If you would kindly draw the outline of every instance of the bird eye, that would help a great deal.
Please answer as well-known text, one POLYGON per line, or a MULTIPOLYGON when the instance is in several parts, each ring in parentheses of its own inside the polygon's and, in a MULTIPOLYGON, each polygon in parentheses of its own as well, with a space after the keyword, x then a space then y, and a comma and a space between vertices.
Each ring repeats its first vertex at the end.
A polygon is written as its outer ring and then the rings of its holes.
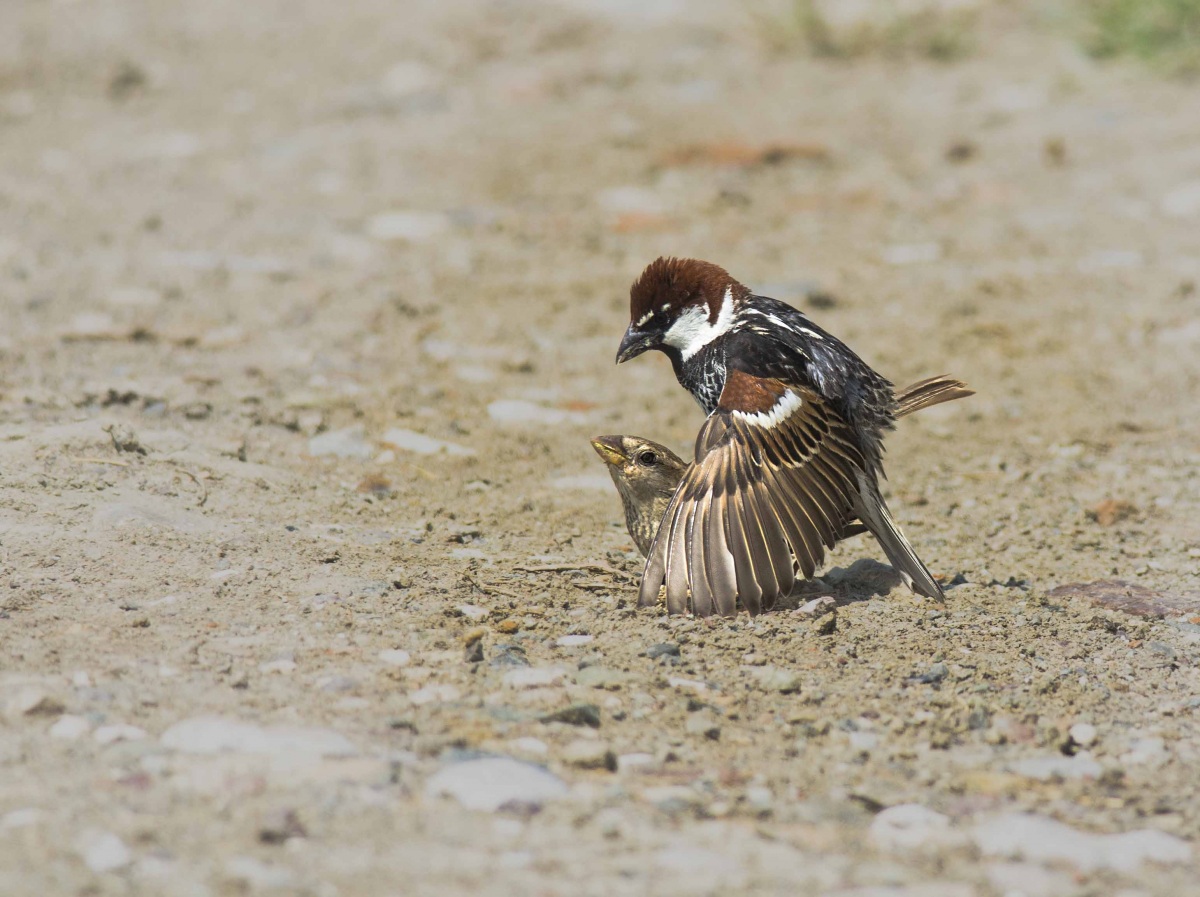
POLYGON ((639 464, 646 467, 652 467, 658 463, 658 456, 653 451, 643 451, 638 457, 639 464))

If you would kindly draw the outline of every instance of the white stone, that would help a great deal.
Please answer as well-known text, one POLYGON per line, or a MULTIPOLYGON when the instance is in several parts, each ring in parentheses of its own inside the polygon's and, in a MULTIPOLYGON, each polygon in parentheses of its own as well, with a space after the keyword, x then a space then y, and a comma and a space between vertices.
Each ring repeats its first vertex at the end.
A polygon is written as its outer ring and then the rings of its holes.
POLYGON ((596 195, 597 204, 606 211, 619 214, 641 214, 656 215, 666 212, 666 205, 660 196, 653 191, 646 188, 635 186, 618 186, 598 191, 596 195))
POLYGON ((409 693, 408 698, 411 703, 418 706, 433 703, 446 703, 458 700, 461 696, 460 690, 454 686, 446 684, 433 684, 409 693))
POLYGON ((1022 759, 1011 764, 1012 771, 1020 775, 1044 781, 1055 778, 1070 779, 1097 778, 1104 772, 1101 766, 1089 752, 1082 751, 1072 756, 1065 756, 1059 753, 1022 759))
POLYGON ((752 809, 758 812, 766 812, 772 809, 774 802, 774 796, 771 790, 764 786, 752 786, 747 788, 745 794, 746 800, 752 809))
POLYGON ((133 148, 135 157, 147 159, 184 159, 196 155, 202 148, 202 142, 198 136, 184 131, 171 131, 143 137, 133 148))
POLYGON ((472 383, 484 383, 494 381, 496 376, 493 370, 481 365, 459 365, 454 368, 454 374, 460 379, 472 383))
POLYGON ((315 456, 332 455, 345 458, 370 458, 374 453, 374 449, 365 439, 363 428, 355 426, 326 432, 314 436, 309 440, 308 449, 310 455, 315 456))
POLYGON ((1157 737, 1144 737, 1135 739, 1131 742, 1129 751, 1120 756, 1120 762, 1125 765, 1143 765, 1156 768, 1166 762, 1168 755, 1164 740, 1157 737))
POLYGON ((606 492, 612 488, 612 480, 607 474, 582 474, 557 477, 549 482, 554 489, 569 490, 597 491, 606 492))
POLYGON ((701 693, 709 691, 709 685, 702 681, 689 679, 680 677, 669 676, 667 681, 670 687, 697 693, 701 693))
POLYGON ((1078 723, 1070 727, 1068 732, 1069 736, 1074 743, 1082 747, 1087 747, 1092 745, 1097 739, 1097 730, 1095 726, 1087 723, 1078 723))
POLYGON ((428 797, 450 796, 469 809, 494 812, 505 807, 537 807, 549 801, 564 797, 568 790, 566 784, 543 768, 504 757, 494 757, 471 760, 446 766, 430 778, 424 791, 428 797))
POLYGON ((942 249, 939 243, 931 243, 907 244, 896 244, 884 248, 881 253, 881 257, 886 263, 898 266, 934 262, 942 257, 942 249))
POLYGON ((53 738, 71 741, 81 738, 91 730, 91 724, 87 719, 81 716, 69 714, 64 714, 49 728, 49 735, 53 738))
POLYGON ((0 817, 0 830, 22 828, 37 824, 46 817, 45 811, 34 807, 27 807, 10 811, 0 817))
POLYGON ((284 658, 262 663, 258 666, 259 671, 265 674, 277 673, 282 674, 289 674, 295 671, 297 666, 294 660, 284 658))
POLYGON ((563 684, 566 676, 566 671, 558 667, 529 667, 511 670, 504 675, 503 682, 509 687, 517 689, 525 689, 558 686, 563 684))
POLYGON ((295 876, 290 870, 276 865, 265 863, 255 858, 247 856, 234 856, 226 862, 224 871, 227 876, 248 886, 251 891, 260 891, 288 889, 295 885, 295 876))
POLYGON ((549 747, 545 742, 539 739, 531 737, 523 737, 512 740, 509 744, 513 751, 520 753, 530 754, 538 756, 544 756, 548 753, 549 747))
POLYGON ((799 674, 791 670, 768 665, 751 668, 751 674, 760 687, 768 691, 780 692, 785 694, 799 691, 801 687, 801 682, 799 674))
POLYGON ((872 732, 858 731, 848 732, 848 741, 851 748, 857 753, 868 753, 874 750, 878 746, 879 740, 879 736, 872 732))
POLYGON ((133 741, 142 740, 147 737, 146 731, 136 726, 125 724, 111 724, 98 727, 93 736, 94 740, 99 744, 104 745, 122 741, 133 741))
POLYGON ((417 60, 404 60, 393 65, 384 75, 381 81, 382 90, 393 97, 400 98, 435 89, 439 83, 439 76, 433 68, 417 60))
POLYGON ((414 431, 401 428, 391 428, 383 435, 381 442, 394 448, 427 455, 442 453, 452 456, 464 457, 474 455, 475 450, 449 442, 436 439, 414 431))
POLYGON ((4 703, 4 715, 11 718, 41 714, 56 715, 62 712, 63 708, 61 702, 42 687, 32 684, 25 684, 5 688, 4 703))
POLYGON ((486 608, 475 605, 468 604, 458 606, 458 611, 466 618, 474 622, 482 620, 489 616, 490 610, 486 608))
POLYGON ((1194 180, 1177 185, 1162 198, 1160 206, 1163 213, 1169 217, 1178 218, 1189 218, 1200 214, 1200 180, 1194 180))
POLYGON ((1100 272, 1115 269, 1135 269, 1143 266, 1145 261, 1143 254, 1136 250, 1107 249, 1094 251, 1080 260, 1078 267, 1083 273, 1100 272))
POLYGON ((292 754, 323 756, 349 756, 357 753, 355 747, 340 733, 324 728, 294 726, 277 726, 265 727, 235 719, 217 716, 202 716, 186 719, 174 724, 163 733, 161 740, 166 747, 186 753, 211 754, 227 751, 255 754, 281 755, 292 754))
POLYGON ((559 637, 556 641, 556 645, 560 647, 578 647, 589 644, 594 640, 594 636, 585 634, 570 634, 559 637))
POLYGON ((810 600, 798 609, 799 613, 807 616, 816 617, 836 608, 836 599, 832 596, 826 595, 810 600))
POLYGON ((1192 848, 1182 839, 1163 832, 1144 829, 1118 834, 1100 834, 1081 831, 1051 819, 1027 814, 1007 814, 977 825, 973 833, 974 842, 984 855, 1043 862, 1064 861, 1084 872, 1106 869, 1127 873, 1136 872, 1144 862, 1183 863, 1190 861, 1192 848))
POLYGON ((386 649, 380 651, 378 655, 379 660, 388 665, 398 667, 407 667, 411 661, 410 652, 400 649, 386 649))
POLYGON ((108 292, 107 298, 108 304, 119 307, 127 307, 148 308, 156 306, 162 302, 162 294, 157 290, 152 288, 132 286, 114 288, 108 292))
POLYGON ((953 830, 951 818, 919 804, 903 804, 885 808, 872 819, 868 837, 879 850, 902 853, 920 848, 952 846, 964 842, 966 836, 953 830))
POLYGON ((586 421, 586 416, 578 412, 572 412, 537 404, 526 400, 497 400, 486 406, 490 417, 500 423, 524 423, 547 424, 578 423, 586 421))
POLYGON ((653 754, 642 752, 634 752, 632 753, 622 754, 617 757, 617 767, 619 772, 625 773, 653 766, 657 762, 653 754))
POLYGON ((86 865, 91 871, 99 873, 114 871, 123 868, 131 863, 133 858, 132 853, 120 838, 113 833, 92 831, 81 836, 76 845, 78 852, 86 865))
POLYGON ((413 210, 394 210, 375 215, 367 222, 367 234, 378 241, 391 241, 415 243, 425 243, 433 241, 449 232, 451 226, 449 218, 444 213, 413 210))

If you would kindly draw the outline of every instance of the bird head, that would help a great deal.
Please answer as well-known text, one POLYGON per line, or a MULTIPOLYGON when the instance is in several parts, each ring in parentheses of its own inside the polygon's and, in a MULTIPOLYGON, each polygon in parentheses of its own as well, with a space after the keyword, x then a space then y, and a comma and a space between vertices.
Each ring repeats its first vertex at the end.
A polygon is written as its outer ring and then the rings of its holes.
POLYGON ((684 361, 728 330, 732 323, 736 304, 750 294, 748 290, 717 265, 699 260, 660 257, 649 265, 631 286, 630 295, 631 320, 619 348, 616 362, 621 363, 655 348, 684 361))
POLYGON ((610 435, 594 438, 591 445, 606 464, 619 492, 637 502, 646 502, 658 497, 670 498, 688 466, 679 456, 664 446, 641 437, 622 435, 610 435))

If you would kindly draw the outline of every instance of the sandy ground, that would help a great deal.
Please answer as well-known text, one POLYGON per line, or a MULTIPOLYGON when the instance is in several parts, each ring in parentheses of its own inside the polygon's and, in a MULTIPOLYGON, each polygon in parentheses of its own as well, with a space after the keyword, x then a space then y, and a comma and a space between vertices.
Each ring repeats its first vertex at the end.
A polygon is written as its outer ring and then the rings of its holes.
POLYGON ((1010 4, 986 12, 976 52, 961 62, 774 54, 743 6, 678 2, 194 2, 8 2, 0 40, 0 888, 7 894, 839 894, 881 897, 1200 894, 1200 424, 1195 411, 1200 372, 1200 130, 1195 88, 1087 59, 1061 30, 1010 4), (891 506, 928 564, 956 585, 939 608, 898 588, 869 537, 841 545, 826 577, 760 619, 697 621, 634 608, 638 562, 590 435, 637 432, 686 450, 701 419, 658 355, 614 368, 631 279, 659 253, 707 257, 776 297, 801 304, 897 383, 945 370, 973 383, 977 397, 904 420, 888 446, 891 506), (823 593, 838 597, 836 613, 814 618, 793 608, 823 593), (1112 606, 1136 587, 1134 615, 1112 606))

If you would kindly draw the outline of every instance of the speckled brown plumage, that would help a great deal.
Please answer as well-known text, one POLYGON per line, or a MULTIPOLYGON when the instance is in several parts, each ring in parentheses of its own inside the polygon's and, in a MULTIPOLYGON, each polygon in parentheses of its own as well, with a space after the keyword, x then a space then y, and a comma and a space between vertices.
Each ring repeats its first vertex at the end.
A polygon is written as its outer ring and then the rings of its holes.
MULTIPOLYGON (((612 434, 592 439, 592 445, 605 463, 621 498, 627 529, 639 552, 646 556, 668 504, 689 465, 669 448, 643 437, 612 434)), ((964 382, 942 375, 918 381, 896 393, 897 418, 945 402, 967 397, 974 394, 964 382)), ((866 527, 856 522, 846 525, 838 537, 839 541, 866 532, 866 527)))

